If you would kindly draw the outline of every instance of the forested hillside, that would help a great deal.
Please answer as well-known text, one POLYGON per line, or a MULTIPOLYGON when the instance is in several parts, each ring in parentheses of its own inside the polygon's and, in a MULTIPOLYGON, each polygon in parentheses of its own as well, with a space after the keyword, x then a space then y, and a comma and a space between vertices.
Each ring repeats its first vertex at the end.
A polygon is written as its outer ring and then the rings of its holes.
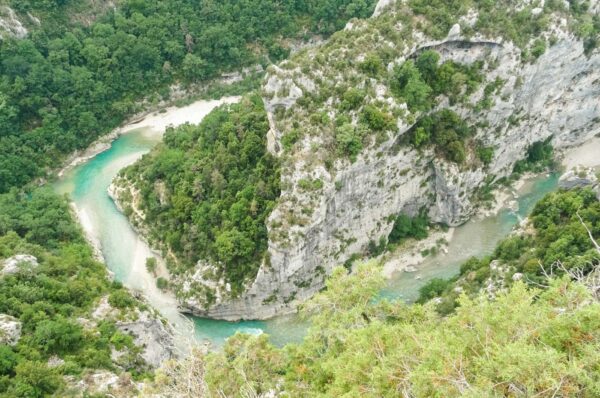
POLYGON ((296 1, 285 2, 249 0, 243 1, 190 1, 125 0, 117 2, 117 10, 107 7, 106 15, 98 16, 89 27, 63 15, 78 8, 69 1, 14 2, 18 12, 37 12, 43 19, 25 39, 1 38, 0 43, 0 192, 6 192, 11 186, 20 186, 58 166, 66 154, 89 145, 94 139, 116 127, 127 117, 140 110, 139 102, 143 97, 151 103, 170 98, 169 85, 180 82, 183 86, 214 78, 224 72, 259 63, 264 65, 283 58, 290 52, 291 40, 301 41, 316 35, 328 35, 339 29, 352 17, 369 17, 375 2, 363 0, 296 1))
POLYGON ((141 356, 143 349, 134 343, 134 337, 119 327, 119 323, 140 317, 140 311, 148 311, 146 305, 136 299, 118 283, 110 281, 104 264, 94 259, 92 250, 72 217, 66 200, 57 197, 49 190, 41 189, 26 193, 13 192, 0 195, 0 397, 14 397, 75 396, 81 393, 83 386, 78 382, 95 373, 102 372, 118 375, 129 372, 122 380, 125 389, 132 389, 131 377, 136 380, 144 379, 152 368, 141 356), (16 327, 16 332, 5 335, 12 325, 16 327), (103 299, 105 310, 98 310, 103 299))
MULTIPOLYGON (((527 277, 512 284, 512 273, 505 274, 511 283, 496 290, 492 299, 481 283, 457 296, 452 307, 441 317, 438 301, 409 305, 377 299, 384 282, 376 263, 364 264, 352 275, 343 268, 337 268, 327 283, 327 290, 309 301, 302 309, 312 325, 304 342, 279 349, 271 345, 266 336, 238 335, 228 341, 222 352, 204 356, 198 353, 182 362, 168 365, 155 388, 163 393, 235 397, 247 394, 286 396, 353 397, 597 397, 600 393, 600 371, 598 357, 600 338, 600 307, 598 291, 600 253, 588 235, 582 221, 596 238, 600 237, 600 202, 590 190, 551 194, 538 204, 531 221, 531 230, 524 236, 511 237, 501 243, 493 257, 509 255, 518 259, 517 270, 525 264, 527 277), (565 268, 549 274, 551 265, 561 260, 565 268), (181 383, 182 375, 194 374, 194 383, 181 383), (515 246, 514 241, 522 239, 524 244, 515 246), (548 243, 553 248, 552 253, 547 252, 548 243)), ((475 271, 477 280, 491 268, 486 265, 475 271)), ((475 260, 470 260, 463 268, 470 268, 475 260)), ((463 285, 452 284, 449 291, 463 285)))
MULTIPOLYGON (((269 126, 261 98, 257 94, 242 98, 239 104, 225 105, 213 111, 197 126, 184 125, 166 132, 164 142, 134 165, 123 170, 114 185, 125 187, 125 193, 119 195, 119 201, 125 205, 125 211, 136 225, 148 231, 147 236, 151 243, 162 250, 174 279, 183 276, 199 262, 216 264, 210 270, 212 278, 225 280, 236 294, 242 290, 245 283, 254 277, 266 254, 267 238, 266 220, 280 194, 279 160, 266 151, 266 136, 269 126), (126 189, 130 185, 136 185, 136 198, 126 189), (139 211, 146 217, 142 220, 135 217, 139 211), (138 206, 135 212, 131 206, 138 206)), ((179 293, 180 284, 174 282, 174 288, 179 293)), ((214 292, 205 292, 209 296, 214 292)))

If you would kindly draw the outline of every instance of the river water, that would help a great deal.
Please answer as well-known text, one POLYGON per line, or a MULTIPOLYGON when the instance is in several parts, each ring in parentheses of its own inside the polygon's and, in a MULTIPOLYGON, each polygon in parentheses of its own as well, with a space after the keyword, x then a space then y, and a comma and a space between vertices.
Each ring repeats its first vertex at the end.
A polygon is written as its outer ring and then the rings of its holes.
MULTIPOLYGON (((221 346, 226 338, 238 331, 256 334, 264 332, 270 335, 273 342, 278 345, 300 340, 307 327, 295 316, 286 316, 264 321, 252 321, 232 322, 195 318, 186 318, 177 313, 175 300, 156 289, 153 277, 144 270, 145 259, 154 255, 147 246, 135 233, 124 216, 119 212, 107 193, 107 188, 120 169, 134 162, 159 142, 162 135, 146 127, 132 129, 115 140, 110 149, 65 173, 54 185, 56 192, 68 195, 76 208, 83 227, 102 253, 108 267, 119 281, 129 287, 141 290, 148 298, 149 302, 171 321, 182 335, 192 336, 199 341, 209 341, 215 346, 221 346)), ((461 263, 469 257, 485 255, 492 251, 499 240, 506 236, 517 223, 530 212, 535 202, 549 192, 556 189, 558 178, 555 173, 529 180, 521 190, 521 194, 517 201, 519 205, 518 211, 503 210, 496 216, 471 221, 456 229, 454 236, 448 247, 448 252, 428 257, 415 273, 398 272, 392 277, 382 295, 389 298, 398 298, 410 301, 417 297, 419 288, 430 279, 436 277, 449 277, 456 274, 461 263)))

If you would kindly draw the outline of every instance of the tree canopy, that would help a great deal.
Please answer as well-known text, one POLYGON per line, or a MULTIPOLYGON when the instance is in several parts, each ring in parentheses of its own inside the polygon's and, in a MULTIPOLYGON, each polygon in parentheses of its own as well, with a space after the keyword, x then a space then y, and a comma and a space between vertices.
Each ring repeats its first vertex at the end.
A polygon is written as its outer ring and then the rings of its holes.
POLYGON ((167 131, 163 143, 134 165, 124 170, 122 175, 141 192, 140 208, 147 215, 143 225, 148 229, 150 241, 174 254, 176 260, 169 262, 171 271, 177 274, 194 267, 199 260, 208 261, 216 265, 219 271, 217 278, 224 276, 236 292, 256 273, 266 254, 267 238, 266 220, 280 194, 279 161, 266 151, 266 137, 269 127, 262 100, 257 94, 244 98, 239 104, 225 105, 213 111, 197 126, 186 125, 167 131))
POLYGON ((7 192, 10 187, 23 185, 59 165, 65 155, 87 146, 96 138, 116 127, 127 117, 141 109, 140 100, 145 99, 151 104, 169 98, 169 86, 177 82, 186 85, 217 77, 224 71, 238 70, 245 66, 279 60, 289 52, 289 39, 301 40, 305 35, 330 34, 342 27, 351 17, 368 17, 375 1, 367 0, 287 1, 235 0, 199 2, 187 0, 155 1, 122 0, 116 10, 109 9, 88 26, 77 23, 66 17, 75 6, 69 2, 37 1, 13 2, 18 12, 37 11, 47 17, 26 39, 3 38, 0 42, 0 192, 7 192))

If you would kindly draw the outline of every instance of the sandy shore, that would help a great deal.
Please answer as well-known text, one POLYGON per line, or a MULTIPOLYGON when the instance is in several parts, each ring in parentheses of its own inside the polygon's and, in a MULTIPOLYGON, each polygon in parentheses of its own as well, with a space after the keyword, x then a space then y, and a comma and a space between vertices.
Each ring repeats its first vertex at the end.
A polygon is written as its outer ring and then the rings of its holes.
POLYGON ((594 168, 600 166, 600 137, 595 137, 580 146, 568 149, 563 154, 561 164, 568 170, 578 166, 594 168))
POLYGON ((431 232, 427 238, 419 241, 413 241, 396 249, 394 252, 387 255, 382 259, 383 266, 382 273, 386 278, 391 278, 393 274, 399 271, 409 271, 423 262, 426 258, 422 253, 427 250, 435 248, 445 252, 446 244, 451 241, 455 230, 453 227, 445 231, 437 231, 431 232), (445 242, 441 245, 439 242, 445 242))
POLYGON ((216 107, 222 104, 229 103, 234 103, 239 101, 240 97, 225 97, 219 100, 201 100, 186 106, 180 107, 169 107, 157 112, 155 112, 133 122, 127 124, 119 129, 122 134, 136 129, 145 128, 162 135, 168 126, 176 126, 187 123, 194 124, 200 123, 204 117, 216 107))
POLYGON ((100 242, 95 233, 93 224, 86 210, 78 207, 72 201, 70 204, 72 209, 76 216, 84 232, 84 235, 89 244, 92 246, 94 253, 94 257, 98 260, 104 262, 103 254, 102 254, 100 242))
POLYGON ((168 126, 176 126, 187 123, 193 124, 197 124, 211 111, 218 106, 225 103, 234 103, 239 101, 240 97, 225 97, 219 100, 200 100, 186 106, 180 107, 167 107, 162 110, 134 116, 133 121, 129 122, 106 135, 99 138, 84 150, 75 152, 65 161, 65 165, 57 174, 60 179, 66 172, 80 164, 84 163, 99 154, 107 150, 111 147, 112 142, 122 134, 141 128, 147 128, 149 134, 162 136, 168 126))

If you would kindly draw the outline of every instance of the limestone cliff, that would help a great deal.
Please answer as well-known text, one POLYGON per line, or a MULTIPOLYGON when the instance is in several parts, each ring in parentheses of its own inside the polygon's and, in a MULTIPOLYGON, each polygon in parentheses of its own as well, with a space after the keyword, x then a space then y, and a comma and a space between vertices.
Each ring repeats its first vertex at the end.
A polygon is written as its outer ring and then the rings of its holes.
MULTIPOLYGON (((592 51, 585 54, 583 41, 572 33, 568 17, 561 13, 548 13, 549 27, 538 36, 551 43, 544 53, 533 59, 523 55, 532 47, 533 38, 520 46, 498 35, 476 33, 478 10, 467 12, 442 40, 433 40, 416 29, 411 30, 409 40, 392 41, 383 32, 388 29, 402 30, 407 20, 393 15, 403 7, 384 3, 376 9, 379 16, 369 21, 355 21, 323 46, 305 51, 269 71, 262 91, 270 122, 269 150, 283 159, 281 199, 269 219, 269 262, 262 265, 254 281, 242 296, 233 300, 224 293, 207 309, 194 300, 184 303, 186 310, 198 315, 226 319, 266 318, 290 309, 322 288, 325 275, 356 253, 362 253, 370 241, 387 236, 391 229, 390 217, 400 212, 414 214, 425 205, 432 222, 455 226, 465 222, 474 212, 473 194, 490 182, 511 174, 515 163, 524 157, 533 143, 550 139, 556 149, 582 143, 600 132, 600 53, 592 51), (468 154, 467 167, 437 157, 433 150, 418 150, 400 143, 401 137, 412 129, 420 114, 407 111, 406 106, 393 96, 386 81, 371 78, 357 67, 371 53, 379 51, 393 52, 394 58, 387 66, 388 71, 426 49, 434 49, 445 60, 468 64, 479 61, 484 64, 485 82, 464 103, 452 104, 442 95, 435 109, 450 108, 477 127, 475 140, 495 150, 488 165, 477 163, 471 150, 468 154), (364 148, 355 161, 341 158, 330 159, 327 130, 313 124, 301 103, 303 99, 326 96, 319 111, 334 119, 339 98, 324 91, 341 85, 373 88, 374 95, 364 101, 385 103, 396 116, 397 128, 382 139, 374 139, 364 148), (294 129, 304 131, 290 152, 285 150, 282 139, 294 129), (322 181, 322 187, 308 191, 302 187, 302 181, 322 181), (348 67, 344 72, 335 71, 334 60, 343 60, 348 67), (502 82, 492 94, 484 87, 491 82, 502 82), (477 107, 483 101, 488 101, 488 107, 477 107)), ((597 13, 598 2, 592 2, 590 10, 597 13)), ((532 16, 542 12, 533 7, 532 16)), ((197 282, 202 282, 202 275, 197 273, 197 282)))

